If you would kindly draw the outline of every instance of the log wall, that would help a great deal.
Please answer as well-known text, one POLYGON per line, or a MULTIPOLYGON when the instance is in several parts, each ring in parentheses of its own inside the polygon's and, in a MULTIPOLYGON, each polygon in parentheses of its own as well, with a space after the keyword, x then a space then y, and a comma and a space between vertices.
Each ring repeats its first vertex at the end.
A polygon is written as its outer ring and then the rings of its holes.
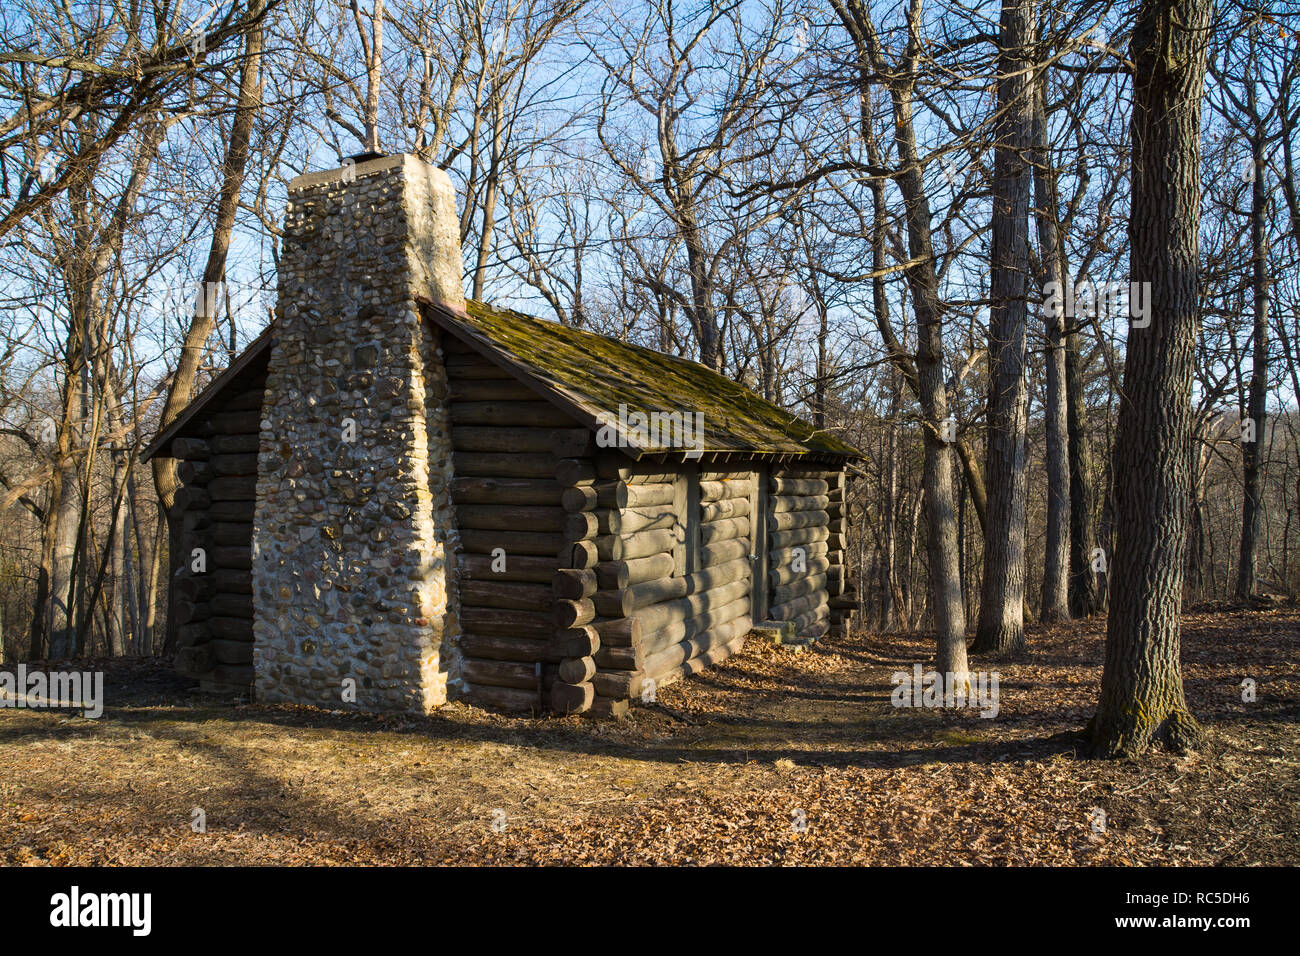
POLYGON ((571 565, 566 543, 594 536, 594 503, 565 497, 566 486, 557 479, 557 469, 568 454, 584 455, 593 443, 592 433, 492 363, 449 336, 444 339, 454 454, 452 495, 459 532, 458 581, 461 621, 462 695, 468 702, 508 710, 541 712, 553 706, 552 684, 558 679, 565 649, 557 642, 557 630, 580 629, 586 609, 580 601, 561 607, 555 597, 556 572, 571 565), (572 618, 558 621, 560 613, 572 618))
POLYGON ((773 467, 769 478, 767 528, 768 550, 769 620, 793 622, 796 635, 805 641, 827 634, 831 626, 831 600, 845 590, 844 472, 811 466, 773 467))
POLYGON ((856 606, 855 583, 850 580, 848 556, 849 528, 848 498, 849 492, 847 471, 828 472, 828 519, 833 543, 838 544, 838 548, 829 551, 828 579, 830 598, 830 623, 832 628, 847 628, 851 622, 856 606))
POLYGON ((179 552, 174 557, 171 598, 178 625, 176 663, 178 674, 197 679, 209 689, 248 688, 253 684, 253 603, 251 574, 253 522, 256 491, 261 410, 266 378, 265 371, 231 383, 218 411, 197 422, 190 436, 173 439, 170 452, 178 461, 178 475, 182 484, 175 499, 183 527, 179 552))
POLYGON ((564 714, 589 713, 596 705, 595 675, 597 671, 596 656, 601 644, 596 622, 609 610, 605 594, 600 592, 596 569, 602 545, 621 530, 618 505, 624 496, 619 484, 598 481, 590 448, 583 448, 581 453, 558 461, 555 470, 556 482, 563 488, 561 501, 566 519, 557 569, 552 579, 553 609, 553 649, 559 664, 550 685, 550 708, 564 714))
POLYGON ((694 466, 639 464, 612 452, 596 458, 598 484, 619 489, 619 496, 605 495, 612 509, 626 493, 615 520, 620 530, 597 538, 595 609, 600 616, 593 622, 600 644, 594 656, 595 713, 618 715, 632 699, 652 699, 658 688, 726 658, 740 648, 751 627, 750 498, 754 483, 752 471, 694 471, 694 466))

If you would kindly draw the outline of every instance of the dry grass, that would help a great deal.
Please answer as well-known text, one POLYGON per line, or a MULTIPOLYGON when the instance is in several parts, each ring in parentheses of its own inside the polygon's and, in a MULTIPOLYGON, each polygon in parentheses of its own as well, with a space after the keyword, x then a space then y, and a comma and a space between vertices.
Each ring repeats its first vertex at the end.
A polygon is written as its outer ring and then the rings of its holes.
POLYGON ((1077 736, 1097 696, 1103 623, 1031 629, 1029 654, 1022 661, 974 664, 1002 674, 999 717, 891 707, 889 674, 930 658, 930 646, 920 638, 861 635, 829 641, 800 654, 754 643, 722 667, 661 692, 659 705, 637 708, 623 723, 508 717, 454 704, 431 718, 405 719, 223 702, 191 696, 162 663, 125 661, 107 663, 108 709, 99 721, 35 711, 0 710, 0 861, 9 864, 269 864, 428 863, 1291 864, 1300 849, 1300 677, 1300 613, 1291 608, 1257 612, 1224 609, 1185 617, 1184 652, 1189 700, 1210 733, 1204 747, 1190 756, 1155 754, 1136 762, 1093 762, 1076 758, 1077 736), (1246 676, 1258 681, 1258 702, 1243 704, 1239 684, 1246 676), (206 813, 207 833, 191 832, 193 809, 206 813))

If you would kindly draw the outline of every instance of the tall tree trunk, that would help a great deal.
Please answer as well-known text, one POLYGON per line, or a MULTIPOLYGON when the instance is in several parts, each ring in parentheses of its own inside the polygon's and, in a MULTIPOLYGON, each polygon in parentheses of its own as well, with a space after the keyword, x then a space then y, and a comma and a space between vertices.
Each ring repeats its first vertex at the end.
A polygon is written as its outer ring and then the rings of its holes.
POLYGON ((710 275, 701 229, 697 223, 693 206, 687 201, 683 206, 686 211, 682 216, 685 247, 687 251, 688 271, 691 283, 691 310, 688 315, 695 332, 700 352, 700 363, 720 374, 723 370, 721 337, 714 306, 714 284, 710 275))
POLYGON ((133 656, 141 655, 142 621, 139 580, 140 576, 140 556, 137 548, 139 515, 132 467, 126 471, 126 496, 124 506, 128 520, 123 524, 124 554, 122 578, 119 584, 125 609, 124 617, 126 632, 130 638, 128 649, 133 656), (125 533, 129 526, 130 534, 125 533))
POLYGON ((37 575, 36 590, 33 614, 30 624, 28 658, 32 660, 42 660, 47 652, 51 603, 53 599, 52 581, 54 561, 53 557, 60 489, 59 482, 53 482, 50 496, 43 515, 41 533, 41 552, 37 575))
POLYGON ((910 95, 901 89, 893 91, 896 131, 901 167, 896 178, 904 199, 911 262, 906 271, 917 319, 918 343, 916 358, 918 389, 924 424, 924 460, 922 481, 928 528, 927 543, 932 613, 937 639, 936 670, 953 676, 960 685, 968 672, 964 606, 959 572, 953 446, 943 433, 949 416, 944 374, 943 317, 930 232, 930 208, 924 190, 914 136, 910 95))
MULTIPOLYGON (((872 228, 873 298, 875 323, 888 354, 904 385, 920 400, 918 377, 914 358, 896 337, 890 321, 884 277, 886 268, 885 239, 887 225, 885 213, 884 184, 878 177, 873 177, 868 184, 872 196, 873 222, 872 228)), ((966 441, 959 436, 954 443, 982 534, 986 524, 986 505, 987 497, 983 474, 975 455, 966 441)), ((870 166, 880 167, 882 160, 870 126, 871 118, 865 106, 866 98, 864 93, 860 123, 870 166)), ((862 79, 864 90, 870 84, 869 76, 862 79)))
POLYGON ((1024 647, 1025 552, 1027 477, 1025 469, 1027 417, 1025 367, 1029 261, 1028 224, 1032 172, 1026 160, 1031 143, 1032 112, 1030 48, 1033 0, 1002 0, 997 119, 994 125, 995 137, 991 259, 991 298, 988 343, 989 354, 988 429, 986 484, 988 491, 984 566, 979 617, 972 650, 999 655, 1020 652, 1024 647))
POLYGON ((489 164, 484 191, 482 222, 476 253, 476 262, 472 285, 472 298, 482 301, 486 282, 486 275, 492 248, 492 240, 495 223, 495 208, 498 196, 502 164, 502 155, 504 132, 504 107, 499 96, 494 91, 492 115, 492 135, 489 164))
POLYGON ((823 300, 818 296, 816 302, 819 321, 817 340, 816 375, 814 380, 811 404, 813 413, 813 426, 818 429, 825 429, 827 422, 827 387, 829 376, 829 314, 823 300))
MULTIPOLYGON (((82 486, 74 458, 68 457, 60 467, 56 479, 59 485, 58 508, 54 516, 52 557, 50 587, 47 652, 51 659, 64 659, 71 656, 76 627, 73 591, 74 564, 80 527, 82 486)), ((69 430, 79 429, 81 419, 75 418, 68 423, 69 430)))
POLYGON ((109 625, 108 643, 111 657, 121 656, 127 651, 128 623, 128 605, 133 596, 127 586, 127 523, 129 519, 129 505, 126 490, 129 479, 130 457, 122 447, 115 447, 112 453, 113 465, 110 495, 115 504, 110 523, 112 534, 108 543, 111 548, 109 564, 111 572, 111 601, 107 610, 109 625))
MULTIPOLYGON (((1066 393, 1065 320, 1064 309, 1043 309, 1045 349, 1046 392, 1044 405, 1047 490, 1044 566, 1040 602, 1040 619, 1045 622, 1069 620, 1069 571, 1070 515, 1068 416, 1066 393)), ((1044 280, 1063 293, 1066 278, 1058 226, 1059 209, 1054 176, 1049 169, 1050 158, 1046 114, 1046 72, 1044 68, 1035 82, 1032 156, 1034 187, 1035 220, 1044 280)))
POLYGON ((1253 352, 1247 416, 1251 422, 1253 440, 1242 444, 1244 488, 1238 572, 1235 591, 1238 600, 1247 601, 1253 596, 1257 569, 1257 550, 1263 511, 1261 463, 1267 435, 1266 416, 1269 356, 1268 298, 1270 285, 1267 262, 1268 251, 1265 219, 1267 214, 1265 132, 1258 118, 1254 77, 1248 79, 1247 102, 1254 124, 1251 139, 1253 170, 1250 227, 1253 266, 1252 289, 1254 310, 1253 352))
POLYGON ((1190 519, 1188 573, 1189 583, 1197 601, 1204 600, 1206 535, 1205 522, 1205 484, 1203 478, 1210 453, 1207 443, 1197 442, 1193 454, 1192 486, 1190 519))
MULTIPOLYGON (((361 44, 367 81, 363 120, 363 151, 375 153, 381 152, 378 125, 380 87, 382 76, 383 28, 384 20, 384 0, 374 0, 371 12, 364 18, 356 0, 351 0, 351 8, 361 44), (370 31, 368 37, 365 19, 369 20, 370 31)), ((257 30, 260 42, 260 26, 257 30)))
POLYGON ((964 439, 959 437, 954 443, 955 449, 970 497, 970 503, 974 510, 981 534, 984 534, 987 524, 987 492, 984 476, 976 456, 969 443, 964 439))
POLYGON ((69 336, 65 351, 65 376, 62 418, 58 441, 58 463, 55 479, 58 485, 57 506, 53 510, 49 603, 47 652, 51 659, 64 659, 71 656, 76 628, 74 601, 74 566, 81 529, 82 499, 83 489, 76 456, 83 445, 85 337, 85 311, 76 303, 83 297, 73 294, 69 307, 69 336))
MULTIPOLYGON (((237 105, 221 173, 222 182, 213 234, 196 304, 162 413, 159 428, 164 428, 180 414, 191 398, 206 344, 216 325, 215 309, 208 309, 208 291, 222 281, 246 166, 254 120, 260 107, 260 65, 262 38, 260 19, 255 19, 246 39, 237 105)), ((168 536, 169 580, 184 558, 180 555, 181 517, 173 508, 179 481, 174 460, 160 456, 151 460, 154 483, 167 520, 168 536)), ((174 646, 176 625, 170 602, 162 651, 167 654, 174 646)))
POLYGON ((1180 664, 1180 621, 1190 479, 1191 391, 1200 318, 1198 299, 1198 238, 1200 195, 1200 114, 1212 0, 1142 0, 1132 35, 1130 56, 1134 64, 1132 199, 1128 229, 1131 280, 1150 283, 1151 326, 1129 331, 1114 458, 1114 498, 1119 536, 1114 556, 1104 669, 1098 708, 1088 728, 1094 756, 1136 755, 1158 741, 1178 750, 1194 744, 1202 733, 1186 704, 1180 664))
POLYGON ((158 643, 156 639, 158 630, 158 609, 159 599, 164 590, 163 573, 163 542, 167 533, 165 513, 160 501, 158 507, 157 524, 146 554, 142 552, 141 566, 144 571, 143 578, 144 586, 143 655, 152 656, 158 654, 158 643))
POLYGON ((1081 339, 1077 317, 1067 316, 1067 332, 1065 340, 1065 372, 1067 427, 1067 452, 1069 467, 1070 528, 1069 610, 1073 617, 1089 617, 1100 610, 1100 597, 1095 574, 1092 569, 1092 552, 1096 545, 1093 490, 1091 483, 1091 453, 1087 436, 1087 412, 1083 381, 1081 339))
POLYGON ((887 458, 883 465, 883 527, 884 551, 881 570, 881 628, 887 633, 895 627, 903 613, 901 590, 896 580, 897 524, 899 473, 899 457, 898 417, 901 410, 901 377, 891 368, 889 375, 891 386, 891 401, 887 422, 884 428, 887 458))
POLYGON ((109 452, 111 461, 110 500, 114 502, 110 523, 110 532, 106 545, 110 550, 108 566, 111 576, 110 599, 105 604, 105 615, 109 626, 107 641, 110 656, 121 656, 129 651, 127 637, 133 633, 128 624, 134 596, 129 586, 128 561, 129 542, 128 523, 131 517, 129 490, 136 457, 128 448, 125 439, 126 430, 122 419, 123 407, 112 379, 112 361, 105 353, 101 356, 99 372, 107 425, 111 443, 109 452))
MULTIPOLYGON (((902 195, 910 261, 904 272, 917 320, 918 342, 913 373, 922 415, 924 450, 922 485, 928 527, 927 548, 931 611, 936 633, 936 669, 960 683, 967 681, 969 668, 965 635, 965 615, 959 568, 953 445, 945 427, 949 415, 944 374, 943 311, 931 234, 931 209, 925 190, 914 130, 912 93, 915 76, 914 42, 898 70, 885 69, 871 12, 861 0, 832 0, 832 6, 858 49, 862 130, 872 166, 880 167, 867 105, 871 90, 882 74, 891 76, 886 83, 891 101, 898 165, 891 175, 902 195)), ((911 362, 896 342, 889 352, 906 380, 911 362)), ((908 10, 909 28, 914 30, 920 18, 920 0, 912 0, 908 10)), ((877 220, 881 213, 879 193, 873 189, 877 220)))

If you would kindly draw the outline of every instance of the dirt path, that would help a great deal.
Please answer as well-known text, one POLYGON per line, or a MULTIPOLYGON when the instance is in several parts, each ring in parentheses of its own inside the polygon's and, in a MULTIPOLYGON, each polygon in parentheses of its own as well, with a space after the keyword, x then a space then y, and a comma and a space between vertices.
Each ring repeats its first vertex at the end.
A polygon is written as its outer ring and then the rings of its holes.
POLYGON ((1076 735, 1096 698, 1102 637, 1101 622, 1032 630, 1026 659, 1000 663, 999 715, 891 707, 891 673, 930 659, 925 640, 854 635, 799 653, 753 643, 726 665, 661 692, 657 706, 640 707, 620 723, 508 717, 455 705, 428 719, 378 718, 300 708, 259 707, 192 697, 161 663, 108 663, 108 710, 99 721, 35 711, 0 710, 0 861, 10 864, 506 863, 1293 863, 1300 848, 1300 613, 1290 609, 1261 613, 1225 612, 1187 617, 1184 652, 1190 701, 1211 732, 1206 746, 1192 756, 1155 755, 1136 763, 1096 763, 1075 758, 1076 735), (1258 702, 1241 702, 1242 678, 1257 680, 1258 702), (204 816, 206 832, 192 832, 196 810, 204 816))

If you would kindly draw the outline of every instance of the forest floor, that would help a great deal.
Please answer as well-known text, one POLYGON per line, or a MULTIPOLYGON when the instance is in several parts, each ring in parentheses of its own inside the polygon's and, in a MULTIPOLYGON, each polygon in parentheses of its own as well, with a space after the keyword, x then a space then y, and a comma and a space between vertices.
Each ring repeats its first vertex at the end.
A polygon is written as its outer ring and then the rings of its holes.
POLYGON ((1191 755, 1153 754, 1136 761, 1089 761, 1075 754, 1098 694, 1105 622, 1029 628, 1029 650, 1021 660, 971 664, 1001 674, 998 716, 891 706, 892 673, 932 659, 932 646, 921 637, 856 633, 797 652, 751 641, 740 655, 696 678, 662 689, 655 705, 637 705, 623 722, 509 717, 455 704, 428 718, 379 717, 200 698, 161 661, 104 661, 107 707, 99 720, 47 711, 0 709, 0 863, 9 865, 260 864, 1077 864, 1132 865, 1295 864, 1300 845, 1300 609, 1205 609, 1184 616, 1183 653, 1188 701, 1208 731, 1205 744, 1191 755), (1243 703, 1241 684, 1256 681, 1257 701, 1243 703), (207 832, 192 832, 194 810, 204 813, 207 832))

